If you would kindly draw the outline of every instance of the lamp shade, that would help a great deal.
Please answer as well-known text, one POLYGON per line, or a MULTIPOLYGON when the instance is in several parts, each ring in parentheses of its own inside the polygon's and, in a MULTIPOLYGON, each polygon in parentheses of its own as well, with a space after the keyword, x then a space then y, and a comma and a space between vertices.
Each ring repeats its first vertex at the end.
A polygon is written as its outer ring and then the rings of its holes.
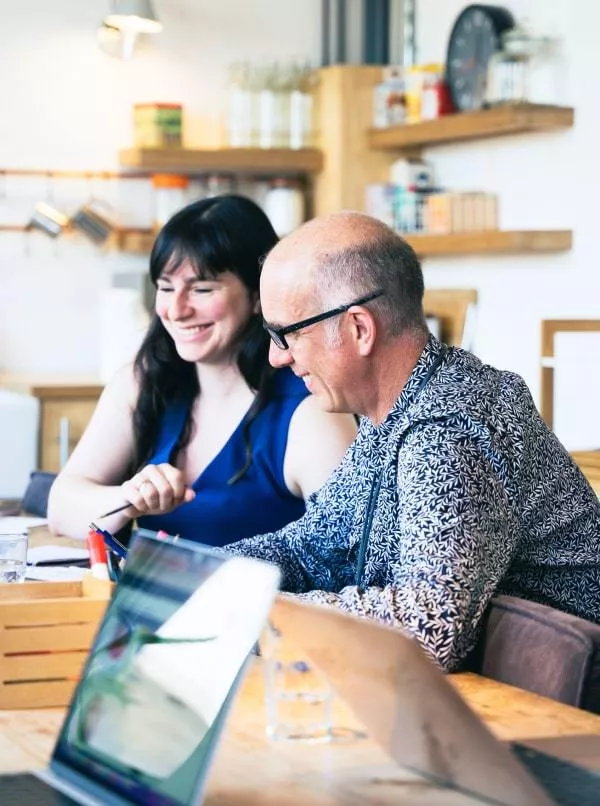
POLYGON ((125 31, 140 33, 159 33, 162 29, 162 25, 157 18, 151 0, 110 0, 110 13, 103 19, 106 25, 125 31))

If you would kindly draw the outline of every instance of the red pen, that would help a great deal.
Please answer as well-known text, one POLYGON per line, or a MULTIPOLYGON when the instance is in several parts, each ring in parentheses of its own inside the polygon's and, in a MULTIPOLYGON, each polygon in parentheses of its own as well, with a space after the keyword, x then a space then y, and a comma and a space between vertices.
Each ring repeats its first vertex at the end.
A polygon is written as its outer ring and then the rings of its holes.
POLYGON ((92 529, 87 533, 87 545, 90 556, 90 567, 92 576, 99 579, 109 580, 110 578, 107 561, 106 549, 103 536, 98 532, 92 529))

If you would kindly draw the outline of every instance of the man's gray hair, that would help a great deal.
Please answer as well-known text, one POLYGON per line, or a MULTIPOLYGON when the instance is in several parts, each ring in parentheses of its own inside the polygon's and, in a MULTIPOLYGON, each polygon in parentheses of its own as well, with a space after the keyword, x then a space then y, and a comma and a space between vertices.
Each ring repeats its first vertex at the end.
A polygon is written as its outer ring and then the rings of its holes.
MULTIPOLYGON (((356 245, 329 252, 321 252, 316 259, 318 291, 323 309, 333 308, 380 289, 385 293, 367 305, 379 319, 387 336, 398 336, 406 331, 427 332, 423 308, 424 281, 420 263, 416 254, 409 244, 390 230, 356 245)), ((339 329, 339 318, 326 322, 329 345, 334 347, 339 329)))

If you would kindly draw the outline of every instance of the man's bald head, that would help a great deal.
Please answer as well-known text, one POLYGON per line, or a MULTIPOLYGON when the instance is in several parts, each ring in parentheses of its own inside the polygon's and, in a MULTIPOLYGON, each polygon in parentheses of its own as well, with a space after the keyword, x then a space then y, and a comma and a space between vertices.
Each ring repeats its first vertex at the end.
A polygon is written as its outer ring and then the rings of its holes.
POLYGON ((264 266, 261 286, 275 282, 281 287, 302 288, 305 295, 315 296, 323 308, 333 307, 380 289, 385 293, 369 305, 376 312, 389 335, 396 336, 409 329, 426 332, 422 303, 424 289, 422 273, 417 256, 409 245, 381 221, 357 212, 343 211, 312 219, 281 240, 269 254, 264 266))
POLYGON ((277 261, 287 261, 296 257, 301 253, 306 256, 316 256, 337 252, 385 237, 393 233, 388 227, 378 220, 363 214, 351 211, 342 211, 312 219, 281 240, 269 254, 277 261))

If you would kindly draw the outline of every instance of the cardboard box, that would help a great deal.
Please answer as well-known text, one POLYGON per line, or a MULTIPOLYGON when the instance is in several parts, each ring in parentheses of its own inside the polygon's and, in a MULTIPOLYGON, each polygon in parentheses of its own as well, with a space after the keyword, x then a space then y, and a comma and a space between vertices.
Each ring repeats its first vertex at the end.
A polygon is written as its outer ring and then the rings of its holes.
POLYGON ((182 148, 182 106, 177 104, 150 103, 152 104, 134 104, 134 143, 135 147, 152 148, 182 148))

